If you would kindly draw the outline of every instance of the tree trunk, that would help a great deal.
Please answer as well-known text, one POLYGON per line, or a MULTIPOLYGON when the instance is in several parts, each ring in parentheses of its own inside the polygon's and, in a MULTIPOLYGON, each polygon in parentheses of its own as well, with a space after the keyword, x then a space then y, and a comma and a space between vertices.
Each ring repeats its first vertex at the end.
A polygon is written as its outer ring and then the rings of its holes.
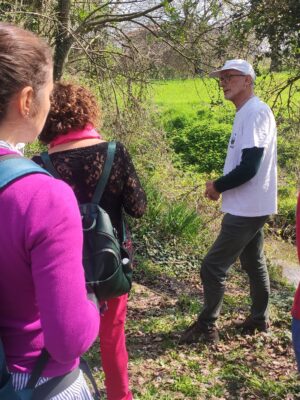
POLYGON ((280 56, 277 51, 272 51, 271 54, 271 60, 270 71, 275 72, 279 72, 281 69, 281 60, 280 56))
POLYGON ((56 30, 54 58, 54 81, 59 80, 62 76, 65 65, 73 42, 73 38, 70 34, 70 16, 71 0, 59 0, 57 6, 59 23, 56 30))
POLYGON ((73 41, 71 38, 65 37, 65 38, 58 36, 56 39, 55 43, 54 60, 54 68, 53 75, 54 81, 59 81, 61 78, 63 74, 64 68, 66 64, 68 57, 73 41))

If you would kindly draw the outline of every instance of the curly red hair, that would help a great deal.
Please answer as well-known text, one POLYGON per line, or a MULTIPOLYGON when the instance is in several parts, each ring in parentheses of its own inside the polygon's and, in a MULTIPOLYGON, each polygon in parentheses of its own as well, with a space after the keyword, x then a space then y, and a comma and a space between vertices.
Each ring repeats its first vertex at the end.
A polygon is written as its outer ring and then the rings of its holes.
POLYGON ((44 144, 48 144, 57 137, 65 134, 72 130, 83 129, 88 124, 97 125, 100 118, 100 109, 96 97, 85 87, 73 84, 68 84, 56 82, 51 97, 51 105, 49 113, 43 129, 39 136, 39 140, 44 144))

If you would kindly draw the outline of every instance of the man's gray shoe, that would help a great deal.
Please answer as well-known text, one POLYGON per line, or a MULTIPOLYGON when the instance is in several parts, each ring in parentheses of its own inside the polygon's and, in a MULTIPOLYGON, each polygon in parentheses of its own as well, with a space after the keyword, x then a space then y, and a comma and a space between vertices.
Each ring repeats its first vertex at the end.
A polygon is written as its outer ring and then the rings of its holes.
POLYGON ((215 325, 208 326, 200 321, 198 320, 191 325, 191 326, 186 329, 179 340, 179 344, 189 344, 199 342, 214 344, 218 343, 219 339, 219 334, 218 330, 215 325))
POLYGON ((261 320, 255 320, 250 316, 249 316, 243 321, 237 322, 235 323, 235 327, 240 330, 242 335, 253 335, 258 332, 267 332, 269 329, 270 325, 269 321, 261 320))

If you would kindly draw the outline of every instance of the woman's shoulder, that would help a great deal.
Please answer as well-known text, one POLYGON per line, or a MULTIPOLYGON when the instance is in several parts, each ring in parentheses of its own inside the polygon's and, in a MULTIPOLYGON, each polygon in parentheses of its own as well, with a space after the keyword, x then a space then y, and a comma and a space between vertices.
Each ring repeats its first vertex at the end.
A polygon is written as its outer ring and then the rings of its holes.
POLYGON ((119 141, 115 141, 116 145, 116 153, 120 155, 125 158, 128 158, 129 154, 129 150, 127 149, 126 145, 119 141))
POLYGON ((11 184, 11 191, 19 195, 16 197, 23 197, 31 201, 38 201, 40 200, 44 203, 52 203, 62 198, 62 196, 68 198, 74 196, 72 189, 66 183, 61 180, 55 178, 45 173, 33 173, 24 176, 11 184))
POLYGON ((108 141, 108 143, 113 142, 116 144, 116 150, 119 151, 117 150, 121 151, 119 150, 123 151, 126 150, 126 146, 121 142, 117 140, 110 140, 112 141, 108 141))
POLYGON ((35 173, 24 176, 10 184, 2 193, 1 203, 6 210, 8 215, 13 213, 14 217, 19 216, 20 223, 34 228, 33 231, 37 231, 43 227, 55 225, 57 220, 63 220, 68 214, 74 218, 79 217, 79 213, 77 203, 73 191, 66 183, 62 181, 41 173, 35 173))

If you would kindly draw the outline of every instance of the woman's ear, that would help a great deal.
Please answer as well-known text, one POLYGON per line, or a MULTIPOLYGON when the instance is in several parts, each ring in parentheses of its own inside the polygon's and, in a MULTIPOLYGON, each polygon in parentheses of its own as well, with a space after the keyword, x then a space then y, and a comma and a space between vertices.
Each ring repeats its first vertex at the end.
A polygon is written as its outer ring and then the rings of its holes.
POLYGON ((31 86, 27 86, 23 88, 19 94, 18 99, 18 107, 20 112, 23 117, 29 117, 31 109, 32 109, 33 101, 33 89, 31 86))

